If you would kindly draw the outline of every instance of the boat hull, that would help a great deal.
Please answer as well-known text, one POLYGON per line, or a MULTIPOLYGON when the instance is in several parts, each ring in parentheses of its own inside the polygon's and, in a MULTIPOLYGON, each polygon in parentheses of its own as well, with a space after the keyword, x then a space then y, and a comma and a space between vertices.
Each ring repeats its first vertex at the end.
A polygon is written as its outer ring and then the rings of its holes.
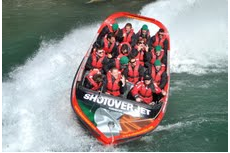
MULTIPOLYGON (((138 104, 133 101, 118 97, 115 97, 89 90, 81 86, 82 80, 84 77, 85 65, 88 58, 92 48, 92 44, 88 51, 82 61, 74 78, 71 93, 71 102, 73 109, 82 123, 84 124, 94 137, 98 139, 102 144, 107 145, 114 144, 118 144, 126 142, 137 139, 149 133, 155 129, 159 124, 163 118, 165 114, 168 101, 170 80, 169 65, 170 47, 170 43, 169 44, 169 49, 167 53, 168 58, 167 62, 167 67, 168 81, 165 87, 165 91, 167 91, 167 95, 163 97, 159 103, 153 106, 149 106, 142 104, 138 104)), ((160 22, 154 19, 138 15, 132 14, 125 12, 120 12, 111 15, 104 21, 99 29, 95 38, 93 42, 97 39, 96 38, 103 28, 103 27, 117 19, 122 17, 134 19, 149 22, 154 24, 163 29, 168 33, 166 27, 160 22)), ((168 36, 168 40, 170 42, 169 35, 168 36)))

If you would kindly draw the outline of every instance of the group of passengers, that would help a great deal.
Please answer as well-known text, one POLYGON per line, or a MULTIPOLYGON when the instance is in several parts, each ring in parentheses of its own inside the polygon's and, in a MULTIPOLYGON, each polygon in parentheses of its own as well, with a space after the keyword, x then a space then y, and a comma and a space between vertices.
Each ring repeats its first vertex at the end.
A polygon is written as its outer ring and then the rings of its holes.
POLYGON ((166 72, 167 60, 168 40, 166 35, 164 29, 160 29, 156 34, 151 37, 148 26, 144 24, 139 31, 135 33, 131 23, 127 23, 122 30, 116 22, 111 25, 107 25, 103 28, 94 44, 90 55, 86 64, 86 70, 89 70, 84 82, 84 86, 89 89, 103 92, 115 96, 125 96, 123 95, 127 90, 127 83, 135 85, 128 94, 126 98, 148 104, 152 104, 156 94, 158 98, 166 95, 165 87, 168 78, 166 72))

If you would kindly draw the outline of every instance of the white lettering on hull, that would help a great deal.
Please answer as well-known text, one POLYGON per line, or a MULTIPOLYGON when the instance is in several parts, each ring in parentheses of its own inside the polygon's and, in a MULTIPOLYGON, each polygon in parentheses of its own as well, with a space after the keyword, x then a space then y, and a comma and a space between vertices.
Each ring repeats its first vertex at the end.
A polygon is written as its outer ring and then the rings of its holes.
POLYGON ((84 99, 89 100, 93 102, 97 102, 96 103, 105 105, 111 108, 112 108, 128 111, 133 112, 131 111, 138 112, 141 114, 146 115, 150 115, 150 110, 142 107, 141 106, 137 106, 137 107, 138 108, 134 109, 134 105, 130 103, 128 103, 124 101, 120 101, 116 99, 114 99, 103 97, 97 95, 89 94, 85 94, 83 97, 84 99))

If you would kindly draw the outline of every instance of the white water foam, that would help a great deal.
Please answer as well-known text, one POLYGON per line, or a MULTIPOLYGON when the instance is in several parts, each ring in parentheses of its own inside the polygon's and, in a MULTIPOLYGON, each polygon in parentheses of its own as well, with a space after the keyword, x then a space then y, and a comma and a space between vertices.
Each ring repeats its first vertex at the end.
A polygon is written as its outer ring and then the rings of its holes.
MULTIPOLYGON (((71 86, 74 74, 80 63, 93 38, 92 35, 96 33, 99 23, 93 25, 71 31, 71 33, 66 35, 63 40, 57 41, 43 42, 37 54, 28 60, 25 65, 17 68, 10 75, 12 79, 3 83, 2 92, 3 95, 2 100, 3 119, 2 142, 3 151, 120 151, 128 149, 126 148, 105 147, 98 145, 97 140, 90 136, 79 126, 70 104, 70 94, 71 86)), ((171 55, 172 71, 176 73, 185 72, 196 74, 201 74, 207 72, 210 66, 216 66, 215 71, 219 72, 218 65, 226 67, 227 55, 227 22, 225 17, 227 10, 227 1, 215 1, 212 3, 209 1, 178 1, 162 1, 150 4, 146 6, 141 10, 141 14, 161 20, 169 29, 171 36, 171 47, 172 51, 171 55), (223 10, 211 11, 214 6, 223 8, 223 10), (203 18, 209 14, 213 18, 203 18), (200 14, 204 8, 206 13, 200 14), (223 63, 217 61, 222 59, 223 63), (193 10, 197 11, 194 14, 193 10)), ((141 23, 134 26, 140 28, 141 23)))
POLYGON ((208 1, 210 0, 190 0, 184 1, 176 0, 172 1, 166 0, 164 1, 159 1, 146 6, 141 12, 141 14, 155 18, 160 20, 168 29, 170 34, 171 42, 171 72, 176 73, 180 73, 184 72, 192 74, 200 75, 205 74, 211 72, 217 73, 222 72, 227 72, 228 60, 228 45, 227 38, 228 34, 227 21, 227 0, 220 1, 216 0, 208 1))
POLYGON ((20 67, 10 74, 13 79, 7 82, 3 82, 3 151, 113 151, 117 148, 109 147, 104 147, 98 144, 96 140, 87 134, 79 125, 71 107, 70 100, 70 93, 73 77, 85 53, 93 38, 90 34, 94 33, 99 25, 93 25, 85 28, 79 29, 73 31, 60 41, 46 42, 42 43, 37 55, 33 58, 29 59, 23 67, 20 67), (79 32, 82 36, 79 38, 79 32))
MULTIPOLYGON (((170 67, 172 73, 183 73, 183 72, 196 75, 201 75, 206 74, 211 72, 216 73, 227 72, 228 61, 228 45, 227 38, 228 34, 227 23, 227 1, 210 0, 183 0, 185 1, 177 0, 162 0, 155 3, 150 4, 144 7, 140 12, 140 14, 145 16, 152 17, 160 21, 168 28, 170 36, 171 42, 171 46, 170 67)), ((136 31, 140 29, 143 24, 148 24, 152 36, 158 31, 158 27, 145 22, 129 20, 126 22, 131 22, 133 26, 136 31)), ((120 27, 125 27, 123 26, 127 23, 125 22, 120 23, 120 27)))

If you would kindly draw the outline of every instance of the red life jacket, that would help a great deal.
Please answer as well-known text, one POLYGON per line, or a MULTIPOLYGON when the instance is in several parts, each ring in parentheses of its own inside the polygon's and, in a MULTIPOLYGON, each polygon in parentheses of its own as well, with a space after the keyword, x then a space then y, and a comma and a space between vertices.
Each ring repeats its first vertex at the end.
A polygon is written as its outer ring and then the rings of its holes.
POLYGON ((97 60, 96 52, 95 50, 92 54, 92 61, 91 65, 95 68, 102 69, 103 65, 102 63, 105 57, 105 55, 101 57, 97 60))
POLYGON ((161 55, 157 57, 154 49, 151 50, 152 58, 150 62, 152 64, 154 64, 155 60, 157 59, 161 61, 162 57, 163 59, 164 54, 164 50, 162 49, 160 54, 161 55))
POLYGON ((121 75, 119 71, 119 75, 117 79, 113 82, 111 73, 110 70, 107 74, 107 83, 106 87, 107 91, 105 92, 107 92, 114 96, 119 96, 120 94, 120 86, 118 85, 119 81, 120 83, 121 75))
POLYGON ((128 66, 128 76, 127 80, 130 82, 134 83, 134 84, 139 81, 139 70, 138 72, 139 67, 139 63, 136 63, 136 65, 133 69, 130 63, 128 66))
MULTIPOLYGON (((136 59, 137 62, 143 66, 144 66, 144 57, 145 51, 144 50, 140 50, 139 52, 138 50, 138 53, 135 59, 136 59)), ((138 47, 136 44, 134 48, 137 49, 138 49, 138 47)))
POLYGON ((151 87, 145 85, 144 81, 139 81, 134 87, 132 91, 131 92, 133 96, 134 96, 138 95, 139 97, 140 98, 141 98, 144 103, 149 104, 153 101, 153 89, 154 90, 155 90, 156 94, 158 94, 162 92, 162 91, 155 83, 153 84, 154 88, 154 89, 151 88, 151 87))
POLYGON ((101 71, 94 69, 96 70, 91 70, 89 74, 88 74, 86 78, 87 78, 90 83, 93 87, 90 89, 96 91, 100 89, 102 85, 102 82, 98 83, 100 84, 96 83, 93 79, 93 76, 99 72, 101 71))
POLYGON ((107 34, 103 39, 104 43, 104 47, 103 50, 104 50, 106 54, 111 53, 113 48, 114 48, 115 42, 113 42, 110 46, 109 48, 109 41, 107 39, 107 34))
POLYGON ((136 55, 136 59, 140 65, 141 64, 143 67, 144 65, 144 51, 142 50, 143 51, 139 51, 137 57, 136 55))
POLYGON ((160 72, 159 70, 156 74, 156 70, 154 66, 152 66, 152 71, 151 75, 154 80, 155 83, 159 86, 161 81, 161 77, 163 73, 165 70, 165 66, 163 63, 161 66, 160 72))
POLYGON ((131 50, 131 47, 129 43, 128 42, 124 42, 120 44, 118 48, 119 56, 121 54, 124 56, 127 56, 131 50), (125 46, 125 43, 128 47, 128 51, 127 54, 123 54, 121 52, 121 49, 124 44, 125 46))
POLYGON ((141 28, 138 32, 138 39, 140 40, 144 40, 145 44, 146 43, 148 38, 150 38, 150 34, 149 30, 147 30, 147 34, 145 38, 144 39, 141 35, 141 30, 142 32, 141 28))
POLYGON ((120 70, 120 58, 116 58, 118 59, 115 59, 115 67, 120 70))
POLYGON ((144 81, 139 81, 134 87, 132 91, 131 91, 133 96, 138 95, 139 95, 139 96, 142 100, 143 102, 148 104, 152 102, 153 98, 152 93, 152 89, 148 87, 144 84, 144 81))
POLYGON ((152 90, 153 89, 147 87, 147 85, 146 87, 144 83, 141 84, 143 84, 140 88, 138 94, 139 92, 140 97, 142 100, 144 102, 148 104, 152 102, 153 101, 152 90))
POLYGON ((126 33, 126 36, 123 37, 123 42, 126 42, 131 43, 132 39, 132 37, 134 33, 133 29, 130 30, 129 34, 128 35, 125 28, 122 29, 123 34, 126 33))
POLYGON ((161 39, 161 41, 157 32, 155 35, 155 42, 151 45, 155 47, 155 46, 160 45, 164 50, 164 47, 163 42, 164 42, 166 38, 164 35, 161 39))

